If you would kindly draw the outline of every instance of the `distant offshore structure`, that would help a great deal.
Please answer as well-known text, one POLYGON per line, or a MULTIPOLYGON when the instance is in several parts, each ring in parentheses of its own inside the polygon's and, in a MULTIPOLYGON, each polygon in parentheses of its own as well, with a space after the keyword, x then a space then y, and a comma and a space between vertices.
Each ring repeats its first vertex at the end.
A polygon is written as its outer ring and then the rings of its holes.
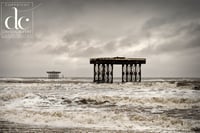
POLYGON ((48 79, 59 79, 59 74, 62 72, 56 71, 47 71, 48 77, 48 79))
POLYGON ((134 58, 116 57, 105 57, 103 58, 91 58, 90 60, 90 64, 94 64, 94 71, 93 82, 102 83, 113 83, 113 65, 122 65, 122 82, 141 82, 141 64, 146 64, 146 59, 144 58, 134 58))

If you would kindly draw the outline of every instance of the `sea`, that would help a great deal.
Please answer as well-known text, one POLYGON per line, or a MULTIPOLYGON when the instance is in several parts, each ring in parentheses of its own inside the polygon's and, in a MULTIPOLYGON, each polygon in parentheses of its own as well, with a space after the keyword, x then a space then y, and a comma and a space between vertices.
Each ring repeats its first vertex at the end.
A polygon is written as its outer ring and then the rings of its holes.
POLYGON ((114 79, 114 83, 93 83, 93 78, 66 78, 51 80, 53 79, 39 78, 2 78, 0 80, 0 120, 20 124, 39 126, 43 128, 47 127, 58 128, 78 128, 82 129, 87 128, 101 131, 136 132, 187 133, 200 132, 200 78, 143 78, 141 82, 133 82, 121 83, 121 79, 119 78, 114 79))

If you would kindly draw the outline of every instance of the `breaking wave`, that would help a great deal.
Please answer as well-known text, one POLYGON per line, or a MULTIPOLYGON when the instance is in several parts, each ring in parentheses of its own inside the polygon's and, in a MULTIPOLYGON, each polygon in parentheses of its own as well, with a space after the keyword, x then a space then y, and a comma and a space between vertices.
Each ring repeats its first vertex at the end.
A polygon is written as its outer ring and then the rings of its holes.
POLYGON ((200 126, 200 100, 200 92, 198 88, 199 84, 198 82, 172 81, 161 81, 157 82, 149 81, 148 82, 136 83, 129 83, 121 84, 123 83, 105 84, 83 83, 68 83, 64 84, 58 83, 31 83, 27 84, 19 83, 0 83, 0 118, 5 120, 24 123, 27 124, 56 126, 67 127, 84 127, 104 129, 131 130, 159 132, 166 131, 190 131, 200 126))

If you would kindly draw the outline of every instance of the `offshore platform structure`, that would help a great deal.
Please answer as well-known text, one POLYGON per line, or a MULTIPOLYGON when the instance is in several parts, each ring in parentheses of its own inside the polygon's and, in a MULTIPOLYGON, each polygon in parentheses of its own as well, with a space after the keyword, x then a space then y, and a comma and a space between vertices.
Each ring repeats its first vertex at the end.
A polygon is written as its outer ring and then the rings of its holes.
POLYGON ((59 74, 62 72, 56 71, 47 71, 48 77, 48 79, 59 79, 59 74))
POLYGON ((122 65, 122 82, 141 82, 141 64, 146 64, 146 59, 144 58, 134 58, 116 57, 107 57, 105 58, 91 58, 90 60, 90 64, 94 64, 94 71, 93 82, 100 83, 113 83, 113 65, 122 65))

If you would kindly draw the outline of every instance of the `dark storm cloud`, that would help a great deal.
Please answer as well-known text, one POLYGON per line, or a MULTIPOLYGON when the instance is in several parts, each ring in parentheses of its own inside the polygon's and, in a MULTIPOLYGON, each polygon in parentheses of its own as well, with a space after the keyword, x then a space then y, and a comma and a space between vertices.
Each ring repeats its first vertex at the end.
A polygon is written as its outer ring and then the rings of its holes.
MULTIPOLYGON (((87 46, 90 40, 98 38, 102 34, 101 31, 92 31, 93 26, 89 31, 88 29, 84 30, 80 29, 81 30, 68 34, 64 35, 64 40, 66 44, 64 49, 67 51, 63 51, 63 46, 59 46, 62 48, 55 48, 55 53, 63 53, 58 50, 65 52, 69 51, 70 44, 71 45, 75 46, 74 50, 70 51, 71 55, 79 57, 79 55, 87 55, 86 57, 95 55, 93 51, 88 53, 88 49, 98 50, 102 52, 96 52, 96 55, 98 55, 104 51, 106 52, 109 50, 125 48, 135 45, 143 39, 148 39, 154 31, 158 30, 162 30, 160 27, 164 26, 169 27, 174 26, 174 29, 169 32, 162 31, 164 32, 159 34, 156 36, 164 37, 169 39, 180 34, 184 31, 189 30, 191 25, 187 26, 177 27, 173 25, 179 25, 179 23, 184 23, 184 21, 195 19, 194 20, 199 18, 199 8, 195 5, 199 3, 195 1, 174 1, 176 2, 168 1, 163 1, 151 2, 145 0, 146 4, 140 1, 126 1, 118 8, 117 8, 121 2, 119 1, 115 1, 114 4, 112 2, 108 2, 108 6, 111 3, 114 5, 111 10, 107 10, 108 12, 112 12, 113 16, 115 16, 115 13, 111 11, 116 8, 120 10, 123 8, 127 12, 133 9, 125 9, 124 7, 130 7, 131 3, 134 2, 140 6, 138 7, 146 7, 141 9, 138 11, 145 12, 146 10, 146 14, 143 17, 149 12, 154 12, 158 11, 158 13, 153 14, 154 16, 142 22, 145 22, 141 27, 140 31, 136 33, 122 33, 126 37, 120 41, 120 44, 117 44, 116 38, 121 36, 120 30, 118 36, 114 36, 113 38, 109 38, 109 42, 105 42, 105 38, 100 38, 102 42, 102 46, 100 47, 94 48, 94 46, 87 46), (73 41, 78 41, 78 43, 74 44, 73 41), (78 53, 81 51, 82 54, 78 53), (96 37, 93 35, 96 34, 96 37)), ((176 40, 176 42, 170 42, 173 43, 178 43, 177 49, 175 47, 167 46, 171 44, 166 44, 162 46, 164 48, 157 48, 155 53, 160 53, 166 50, 169 52, 171 47, 172 49, 171 51, 179 50, 180 49, 184 49, 186 44, 179 44, 179 40, 176 40)), ((96 10, 100 7, 103 7, 106 2, 94 1, 92 2, 87 2, 90 4, 85 4, 81 2, 76 3, 74 6, 79 6, 83 4, 87 7, 90 7, 87 5, 92 5, 93 6, 98 7, 96 10)), ((129 15, 125 17, 132 17, 132 21, 137 21, 137 18, 129 15)), ((92 21, 95 16, 89 13, 92 21)), ((187 34, 187 37, 194 36, 193 34, 187 34)), ((82 11, 87 11, 87 9, 82 8, 82 11)), ((193 46, 193 40, 189 46, 193 46)), ((128 30, 135 30, 132 27, 128 30)), ((113 29, 114 33, 117 29, 113 29)), ((121 22, 120 18, 117 20, 121 22)), ((124 24, 117 24, 121 26, 124 24)), ((87 19, 86 22, 90 22, 87 19)), ((104 29, 106 33, 107 35, 106 29, 104 29)), ((105 16, 107 14, 102 14, 105 16)), ((111 22, 114 23, 116 22, 111 22)), ((112 27, 115 28, 117 27, 112 27)), ((147 50, 150 51, 152 50, 147 50)))
POLYGON ((138 52, 140 53, 151 54, 149 55, 157 54, 161 54, 166 53, 170 54, 172 52, 180 52, 184 55, 184 51, 195 49, 199 49, 200 52, 200 43, 199 45, 200 39, 200 24, 195 22, 193 22, 189 23, 189 24, 175 28, 173 28, 173 30, 168 31, 164 31, 158 35, 157 36, 166 38, 165 39, 165 41, 157 46, 151 45, 140 51, 138 52))
MULTIPOLYGON (((90 71, 85 67, 88 63, 87 61, 80 64, 81 61, 86 60, 91 57, 108 56, 128 56, 147 57, 149 61, 154 63, 149 64, 148 68, 154 68, 153 65, 162 65, 157 62, 152 62, 155 60, 165 60, 164 65, 176 62, 175 58, 166 59, 163 55, 167 54, 182 59, 183 55, 185 59, 196 60, 199 58, 198 54, 200 49, 199 45, 200 37, 200 1, 198 0, 114 0, 37 0, 33 2, 36 7, 34 10, 34 35, 33 39, 0 39, 0 48, 1 60, 6 60, 6 63, 0 65, 5 69, 0 69, 0 73, 5 72, 8 65, 10 69, 19 67, 20 69, 29 67, 30 71, 35 74, 34 69, 40 70, 41 66, 37 68, 37 62, 43 65, 42 69, 57 68, 64 69, 66 65, 69 66, 70 73, 76 71, 74 66, 84 67, 83 71, 90 71), (22 64, 26 64, 23 66, 19 66, 18 60, 22 64), (63 65, 59 67, 58 62, 63 65), (15 63, 11 63, 13 59, 15 63), (27 60, 30 64, 27 65, 27 60), (16 55, 11 57, 10 55, 16 55), (67 62, 71 62, 71 65, 67 62)), ((200 72, 195 69, 195 72, 191 72, 193 76, 200 76, 200 72)), ((171 69, 174 71, 181 71, 179 66, 175 66, 171 69)), ((154 75, 153 70, 149 70, 146 75, 154 75)), ((157 71, 162 73, 161 67, 157 71)), ((200 67, 200 62, 195 65, 200 67)), ((167 76, 164 72, 162 76, 167 76)), ((183 61, 181 65, 185 65, 183 61)))
POLYGON ((105 53, 106 52, 112 52, 118 49, 117 41, 116 40, 106 41, 102 41, 102 39, 101 35, 97 35, 98 33, 99 32, 92 30, 83 28, 82 31, 79 27, 79 29, 73 30, 70 32, 68 32, 62 37, 63 45, 53 46, 48 46, 44 48, 44 51, 48 53, 49 54, 55 54, 59 55, 64 54, 68 54, 68 56, 73 57, 83 57, 100 56, 100 55, 105 53))
POLYGON ((67 53, 70 56, 75 56, 77 53, 77 56, 87 56, 87 54, 92 53, 94 52, 89 50, 94 50, 94 48, 93 46, 89 46, 91 39, 96 39, 95 34, 95 32, 91 30, 84 27, 82 30, 82 28, 78 28, 68 31, 60 38, 63 43, 63 44, 58 45, 54 46, 48 46, 44 48, 44 51, 48 53, 49 54, 58 54, 58 55, 67 53), (88 52, 89 51, 91 52, 88 52))

